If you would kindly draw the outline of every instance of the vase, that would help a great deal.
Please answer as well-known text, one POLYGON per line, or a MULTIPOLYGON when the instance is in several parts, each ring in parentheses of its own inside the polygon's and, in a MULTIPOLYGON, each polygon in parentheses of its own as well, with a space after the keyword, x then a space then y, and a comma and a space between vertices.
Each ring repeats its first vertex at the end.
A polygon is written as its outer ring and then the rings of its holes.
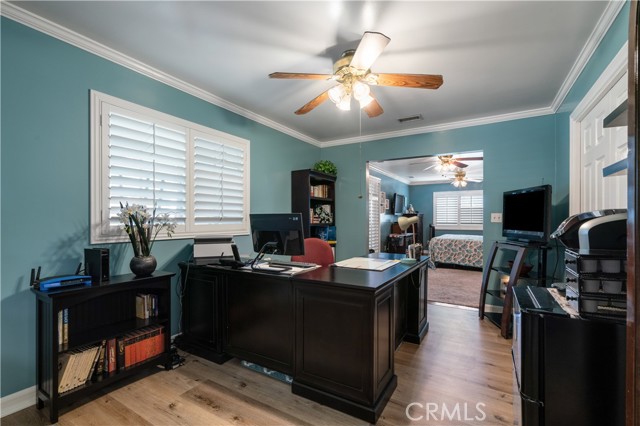
POLYGON ((138 277, 142 277, 149 276, 154 272, 157 266, 157 262, 153 254, 148 256, 137 256, 132 258, 130 262, 130 268, 133 273, 138 277))

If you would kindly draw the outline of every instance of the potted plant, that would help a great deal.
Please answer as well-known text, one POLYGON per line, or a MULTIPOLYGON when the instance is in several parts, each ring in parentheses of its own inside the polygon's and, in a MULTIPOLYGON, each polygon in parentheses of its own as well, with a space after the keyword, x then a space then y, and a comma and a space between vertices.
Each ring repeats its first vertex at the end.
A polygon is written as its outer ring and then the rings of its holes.
POLYGON ((334 164, 334 163, 328 160, 320 160, 314 164, 313 169, 320 172, 335 176, 337 175, 337 168, 334 164))
POLYGON ((131 260, 130 267, 133 273, 137 276, 146 276, 150 275, 154 272, 157 265, 157 261, 151 253, 155 240, 158 234, 162 229, 166 229, 168 237, 171 237, 176 228, 176 223, 170 220, 169 215, 165 213, 156 216, 156 209, 150 214, 144 206, 136 204, 131 205, 127 204, 123 206, 120 202, 121 209, 118 215, 125 231, 128 235, 134 251, 134 256, 131 260))

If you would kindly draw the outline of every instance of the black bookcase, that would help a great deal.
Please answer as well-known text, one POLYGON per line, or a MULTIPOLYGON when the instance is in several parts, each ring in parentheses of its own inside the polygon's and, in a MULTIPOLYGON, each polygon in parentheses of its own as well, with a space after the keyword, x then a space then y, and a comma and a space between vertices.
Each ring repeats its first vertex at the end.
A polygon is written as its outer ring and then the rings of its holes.
POLYGON ((36 297, 36 378, 37 396, 36 405, 39 410, 47 404, 50 411, 50 422, 57 422, 60 407, 73 403, 106 386, 136 374, 142 370, 162 364, 167 369, 171 368, 170 344, 171 328, 171 277, 175 274, 156 270, 152 277, 137 278, 131 274, 110 277, 110 280, 99 285, 54 291, 43 291, 32 289, 36 297), (58 392, 60 360, 64 353, 89 345, 99 345, 104 340, 122 338, 125 334, 134 332, 149 326, 160 325, 164 327, 163 352, 131 367, 125 368, 119 365, 115 372, 94 377, 83 385, 62 393, 58 392), (146 319, 136 318, 136 298, 137 294, 152 294, 157 296, 157 316, 146 319), (68 314, 67 343, 63 344, 59 334, 59 312, 66 309, 68 314))
POLYGON ((292 212, 302 214, 304 234, 305 238, 316 237, 324 239, 335 245, 335 237, 336 213, 335 190, 336 176, 331 175, 307 169, 307 170, 291 171, 291 206, 292 212), (330 213, 330 220, 326 216, 322 217, 315 213, 320 208, 330 213))

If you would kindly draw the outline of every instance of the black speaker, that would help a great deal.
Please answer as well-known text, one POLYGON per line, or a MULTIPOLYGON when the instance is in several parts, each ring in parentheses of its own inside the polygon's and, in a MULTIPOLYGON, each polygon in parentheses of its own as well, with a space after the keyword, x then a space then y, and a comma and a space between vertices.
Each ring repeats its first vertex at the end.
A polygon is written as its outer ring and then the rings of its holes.
POLYGON ((110 273, 109 270, 109 249, 101 248, 87 248, 84 250, 85 254, 85 274, 91 276, 94 284, 99 284, 109 280, 110 273))

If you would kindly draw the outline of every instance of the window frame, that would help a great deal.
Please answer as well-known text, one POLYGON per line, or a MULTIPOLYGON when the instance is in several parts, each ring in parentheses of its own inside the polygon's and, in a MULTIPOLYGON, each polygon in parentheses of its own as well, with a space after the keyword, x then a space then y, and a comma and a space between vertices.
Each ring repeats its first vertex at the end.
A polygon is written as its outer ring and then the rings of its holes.
MULTIPOLYGON (((183 128, 186 132, 186 162, 185 166, 186 180, 186 211, 185 224, 177 226, 172 238, 177 239, 193 238, 201 235, 226 237, 249 234, 250 190, 250 141, 245 139, 210 128, 111 96, 91 89, 90 95, 90 244, 125 242, 129 241, 128 237, 121 227, 116 228, 109 225, 109 144, 108 113, 111 107, 117 111, 125 110, 135 116, 174 128, 183 128), (241 224, 224 224, 196 225, 193 214, 194 194, 194 138, 203 135, 221 142, 226 146, 231 146, 242 150, 244 155, 242 195, 243 193, 243 208, 241 224)), ((156 240, 171 239, 161 232, 156 240)))
POLYGON ((433 193, 433 222, 436 229, 445 230, 455 230, 478 231, 483 231, 484 213, 484 199, 483 190, 459 190, 457 191, 438 191, 433 193), (480 196, 483 201, 482 221, 478 224, 461 224, 460 219, 461 213, 460 200, 462 196, 480 196), (457 224, 443 223, 437 223, 437 204, 438 198, 444 198, 442 197, 457 198, 457 224))

